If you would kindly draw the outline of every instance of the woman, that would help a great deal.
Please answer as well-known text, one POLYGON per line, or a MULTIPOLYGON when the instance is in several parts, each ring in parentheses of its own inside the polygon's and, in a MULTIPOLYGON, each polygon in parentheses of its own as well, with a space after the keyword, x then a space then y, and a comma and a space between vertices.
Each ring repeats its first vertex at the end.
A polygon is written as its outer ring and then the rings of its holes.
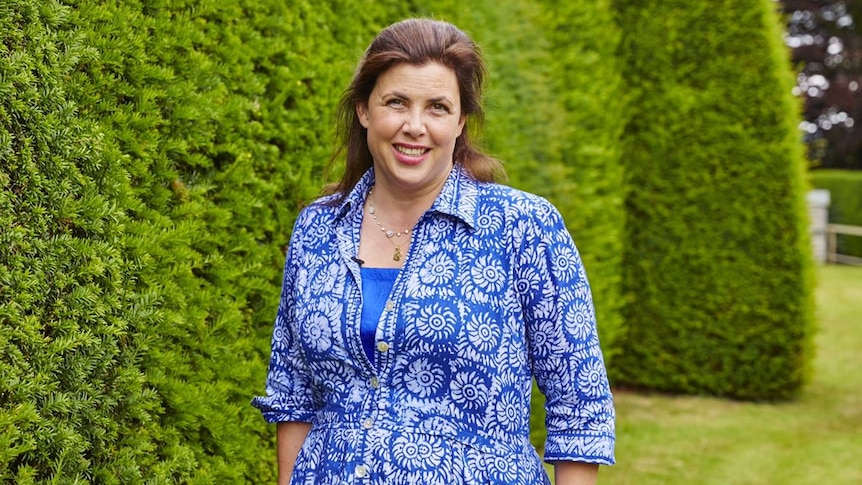
POLYGON ((533 376, 547 399, 547 440, 543 459, 554 464, 557 485, 595 483, 598 464, 613 464, 614 411, 596 331, 591 295, 578 252, 557 210, 542 198, 492 182, 502 170, 498 162, 474 149, 468 136, 468 119, 481 121, 480 92, 485 69, 476 45, 456 27, 440 21, 410 19, 391 25, 378 34, 366 52, 340 106, 347 169, 333 192, 303 210, 296 223, 287 255, 281 300, 275 325, 266 395, 252 401, 269 422, 277 422, 279 483, 472 484, 549 484, 540 459, 529 441, 530 392, 533 376))

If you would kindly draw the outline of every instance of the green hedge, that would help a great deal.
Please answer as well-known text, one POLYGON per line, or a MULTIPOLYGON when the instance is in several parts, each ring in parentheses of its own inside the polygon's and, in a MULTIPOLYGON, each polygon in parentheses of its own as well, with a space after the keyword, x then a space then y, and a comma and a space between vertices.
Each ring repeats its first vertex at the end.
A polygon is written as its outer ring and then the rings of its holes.
POLYGON ((623 137, 627 195, 623 273, 625 329, 611 371, 614 384, 672 392, 701 393, 747 399, 782 399, 794 396, 806 380, 812 336, 811 266, 805 214, 804 154, 796 127, 800 108, 791 94, 793 79, 773 0, 736 0, 716 6, 710 2, 615 0, 621 24, 625 26, 622 53, 632 116, 623 137))
POLYGON ((264 377, 286 241, 299 204, 316 194, 331 145, 329 129, 335 104, 363 47, 377 29, 403 15, 403 8, 391 2, 294 3, 275 1, 176 1, 120 2, 23 0, 0 6, 0 194, 0 244, 0 481, 20 483, 257 483, 274 481, 273 432, 247 404, 264 377))
POLYGON ((128 292, 131 262, 122 242, 127 216, 114 200, 130 196, 127 181, 104 146, 104 137, 94 120, 82 120, 66 86, 77 65, 99 55, 85 43, 85 35, 70 22, 70 12, 55 5, 36 1, 5 4, 0 11, 0 154, 0 254, 0 479, 5 483, 30 483, 53 477, 66 484, 70 476, 127 477, 137 458, 151 451, 154 402, 134 359, 138 344, 119 338, 128 334, 135 307, 128 292), (136 421, 140 434, 126 433, 115 417, 136 421), (123 449, 122 453, 112 457, 111 449, 123 449))
MULTIPOLYGON (((830 223, 862 226, 862 172, 858 171, 836 170, 813 170, 810 175, 812 185, 816 188, 829 190, 830 194, 829 219, 830 223)), ((846 235, 838 235, 837 242, 837 249, 839 254, 849 255, 862 258, 862 237, 846 235)))

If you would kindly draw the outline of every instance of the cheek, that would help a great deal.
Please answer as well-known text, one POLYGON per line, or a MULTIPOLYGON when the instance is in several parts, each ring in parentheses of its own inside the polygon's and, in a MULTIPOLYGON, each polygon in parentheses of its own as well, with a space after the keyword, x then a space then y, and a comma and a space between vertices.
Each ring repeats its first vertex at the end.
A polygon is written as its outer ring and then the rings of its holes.
POLYGON ((434 135, 437 140, 437 142, 441 144, 454 145, 456 138, 461 134, 463 126, 457 123, 447 122, 449 123, 441 123, 435 126, 433 130, 434 135))
POLYGON ((391 136, 399 130, 403 124, 398 115, 393 113, 379 112, 371 114, 370 118, 366 123, 366 127, 370 133, 373 133, 378 136, 391 136))

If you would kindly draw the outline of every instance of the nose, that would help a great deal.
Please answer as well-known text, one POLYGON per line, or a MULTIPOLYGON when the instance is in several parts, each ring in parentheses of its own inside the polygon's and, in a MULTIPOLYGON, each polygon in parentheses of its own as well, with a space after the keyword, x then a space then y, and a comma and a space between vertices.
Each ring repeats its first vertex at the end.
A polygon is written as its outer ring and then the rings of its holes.
POLYGON ((403 132, 409 136, 416 138, 426 133, 426 125, 424 117, 421 112, 409 111, 402 127, 403 132))

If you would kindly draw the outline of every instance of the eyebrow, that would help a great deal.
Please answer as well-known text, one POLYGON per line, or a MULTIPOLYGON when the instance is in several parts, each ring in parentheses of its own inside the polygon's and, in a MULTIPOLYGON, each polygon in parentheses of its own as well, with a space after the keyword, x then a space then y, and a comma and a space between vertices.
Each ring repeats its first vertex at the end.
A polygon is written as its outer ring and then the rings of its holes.
MULTIPOLYGON (((437 96, 428 100, 429 103, 442 103, 454 104, 454 101, 446 96, 437 96)), ((409 100, 411 97, 401 92, 397 91, 393 91, 388 93, 383 93, 383 97, 389 95, 400 98, 409 100)))
POLYGON ((450 98, 443 96, 432 98, 428 101, 431 103, 439 103, 444 102, 442 103, 452 104, 453 102, 450 98))

